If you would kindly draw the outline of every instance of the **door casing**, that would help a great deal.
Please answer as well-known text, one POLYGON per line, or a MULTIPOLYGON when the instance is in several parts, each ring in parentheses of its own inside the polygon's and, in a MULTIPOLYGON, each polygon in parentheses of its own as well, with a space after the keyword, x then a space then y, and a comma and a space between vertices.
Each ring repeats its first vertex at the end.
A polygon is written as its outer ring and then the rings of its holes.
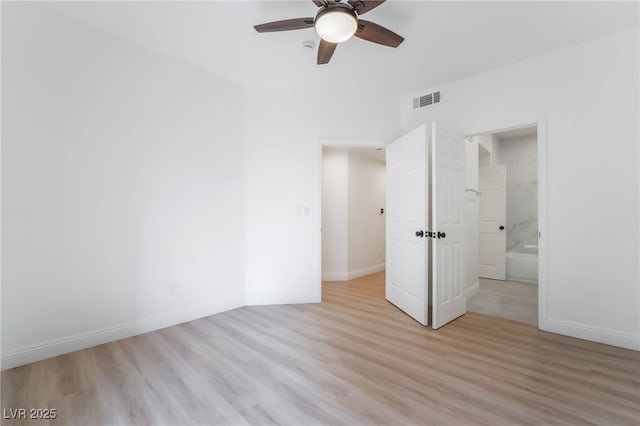
POLYGON ((315 267, 315 272, 316 280, 313 291, 315 302, 321 302, 322 292, 322 236, 321 232, 322 224, 322 172, 323 148, 358 148, 385 149, 388 141, 384 140, 370 139, 337 138, 323 137, 319 137, 318 149, 317 153, 318 157, 316 173, 317 186, 317 201, 318 211, 316 225, 317 232, 316 236, 317 242, 317 259, 315 267))
POLYGON ((477 127, 466 128, 464 134, 468 137, 484 134, 489 134, 533 126, 537 126, 537 167, 538 189, 538 229, 539 233, 538 244, 538 329, 549 330, 548 317, 548 236, 547 232, 548 212, 547 151, 547 117, 524 117, 524 118, 501 121, 487 122, 477 127))

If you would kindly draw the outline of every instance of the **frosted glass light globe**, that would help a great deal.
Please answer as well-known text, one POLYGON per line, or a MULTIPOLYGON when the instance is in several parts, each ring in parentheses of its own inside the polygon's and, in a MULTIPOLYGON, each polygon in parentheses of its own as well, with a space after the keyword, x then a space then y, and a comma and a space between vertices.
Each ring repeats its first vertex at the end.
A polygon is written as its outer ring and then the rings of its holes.
POLYGON ((334 8, 320 13, 315 22, 315 29, 318 35, 324 40, 333 43, 338 43, 346 41, 354 35, 357 29, 357 19, 354 14, 349 10, 341 8, 334 8))

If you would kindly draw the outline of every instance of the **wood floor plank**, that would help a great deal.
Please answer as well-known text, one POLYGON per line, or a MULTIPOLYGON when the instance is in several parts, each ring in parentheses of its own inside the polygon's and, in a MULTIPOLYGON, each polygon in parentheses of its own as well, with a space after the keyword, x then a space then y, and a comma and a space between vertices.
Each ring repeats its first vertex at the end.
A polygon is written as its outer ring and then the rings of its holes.
POLYGON ((384 272, 344 282, 324 282, 322 304, 244 307, 191 322, 1 372, 2 409, 56 408, 56 420, 2 419, 2 425, 270 425, 411 425, 458 425, 549 424, 640 425, 640 353, 540 331, 529 325, 472 312, 437 330, 423 327, 384 300, 384 272))

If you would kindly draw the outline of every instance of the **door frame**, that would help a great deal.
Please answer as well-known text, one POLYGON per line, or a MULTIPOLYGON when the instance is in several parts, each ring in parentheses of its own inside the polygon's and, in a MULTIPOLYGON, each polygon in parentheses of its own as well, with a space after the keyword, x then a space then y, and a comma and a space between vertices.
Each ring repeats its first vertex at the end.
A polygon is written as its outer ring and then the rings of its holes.
POLYGON ((314 295, 318 303, 321 302, 322 294, 322 212, 322 174, 323 148, 352 148, 385 149, 389 141, 377 139, 339 138, 325 137, 318 137, 316 180, 317 196, 316 202, 319 207, 316 217, 317 258, 316 263, 316 281, 314 287, 314 295))
POLYGON ((547 148, 547 133, 546 116, 517 120, 500 121, 477 128, 466 129, 464 133, 466 137, 484 134, 489 134, 533 126, 537 126, 537 167, 538 189, 538 228, 539 232, 538 245, 538 329, 545 330, 549 329, 548 318, 548 237, 547 233, 548 213, 547 148))

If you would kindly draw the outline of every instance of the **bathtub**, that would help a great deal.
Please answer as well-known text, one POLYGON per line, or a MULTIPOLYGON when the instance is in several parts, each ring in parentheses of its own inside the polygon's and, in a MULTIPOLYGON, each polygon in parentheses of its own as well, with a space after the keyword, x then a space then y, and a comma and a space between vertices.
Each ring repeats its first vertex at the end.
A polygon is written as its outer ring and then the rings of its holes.
POLYGON ((531 245, 525 245, 512 248, 506 254, 506 280, 513 281, 537 284, 538 280, 538 261, 537 246, 531 245))

